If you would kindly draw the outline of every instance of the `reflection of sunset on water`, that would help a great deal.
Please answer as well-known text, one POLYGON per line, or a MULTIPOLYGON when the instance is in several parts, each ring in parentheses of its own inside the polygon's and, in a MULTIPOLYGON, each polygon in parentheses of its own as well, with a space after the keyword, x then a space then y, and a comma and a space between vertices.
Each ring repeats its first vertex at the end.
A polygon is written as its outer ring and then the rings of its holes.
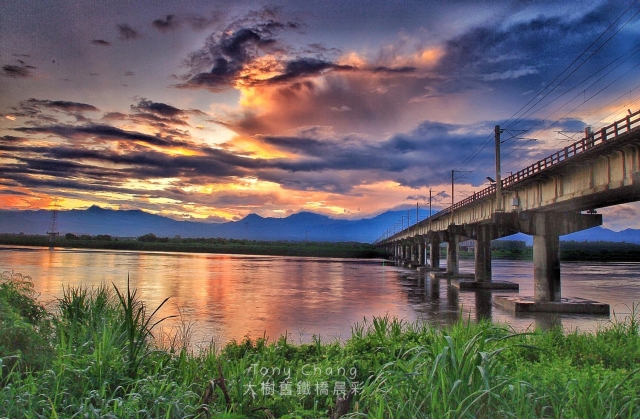
MULTIPOLYGON (((539 325, 548 326, 560 322, 566 327, 592 330, 608 318, 589 316, 515 316, 491 306, 491 294, 458 291, 444 280, 434 280, 417 272, 383 264, 379 261, 289 257, 88 250, 58 250, 0 247, 0 271, 10 270, 31 276, 41 301, 50 301, 62 295, 63 286, 92 287, 115 284, 120 290, 126 289, 127 275, 151 313, 166 297, 172 297, 159 313, 160 317, 183 313, 184 319, 172 318, 161 324, 165 332, 182 321, 195 322, 193 343, 216 341, 217 345, 232 339, 268 337, 272 340, 287 332, 292 342, 309 341, 313 335, 319 335, 323 341, 348 338, 355 323, 386 315, 411 321, 422 319, 431 323, 446 324, 463 319, 491 318, 522 330, 539 325)), ((640 285, 637 278, 638 263, 589 264, 585 263, 563 263, 563 295, 576 295, 608 303, 619 318, 624 318, 632 304, 640 300, 640 285)), ((493 260, 494 278, 520 283, 520 295, 533 295, 532 261, 493 260)), ((472 272, 473 260, 461 260, 461 271, 472 272)))

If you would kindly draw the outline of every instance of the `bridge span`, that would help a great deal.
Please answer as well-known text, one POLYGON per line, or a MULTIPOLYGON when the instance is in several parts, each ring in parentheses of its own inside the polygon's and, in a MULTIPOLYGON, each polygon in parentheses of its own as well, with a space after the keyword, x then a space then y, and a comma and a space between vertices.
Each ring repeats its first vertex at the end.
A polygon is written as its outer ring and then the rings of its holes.
MULTIPOLYGON (((533 301, 496 296, 495 303, 514 311, 570 311, 603 312, 604 308, 594 304, 569 303, 561 294, 559 236, 601 225, 603 216, 594 211, 599 208, 640 200, 640 110, 597 131, 585 130, 584 138, 529 166, 500 180, 499 151, 497 146, 497 176, 496 183, 395 234, 387 233, 376 241, 377 245, 386 249, 395 259, 428 269, 437 269, 440 265, 440 243, 447 242, 447 275, 452 278, 459 274, 458 247, 461 240, 475 240, 475 278, 466 285, 487 289, 504 289, 505 285, 492 280, 490 241, 520 232, 533 236, 534 294, 533 301)), ((500 129, 496 126, 496 142, 499 146, 500 129)))

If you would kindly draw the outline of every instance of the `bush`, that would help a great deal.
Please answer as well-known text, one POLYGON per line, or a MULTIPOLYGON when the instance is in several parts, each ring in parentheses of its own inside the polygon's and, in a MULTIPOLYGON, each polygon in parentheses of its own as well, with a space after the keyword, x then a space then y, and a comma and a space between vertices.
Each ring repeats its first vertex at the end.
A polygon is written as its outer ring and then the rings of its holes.
MULTIPOLYGON (((47 364, 52 350, 50 339, 51 333, 51 321, 46 309, 37 300, 30 277, 7 271, 0 274, 0 364, 5 369, 9 366, 17 366, 21 370, 41 369, 47 364)), ((3 370, 1 377, 5 376, 7 372, 3 370)))

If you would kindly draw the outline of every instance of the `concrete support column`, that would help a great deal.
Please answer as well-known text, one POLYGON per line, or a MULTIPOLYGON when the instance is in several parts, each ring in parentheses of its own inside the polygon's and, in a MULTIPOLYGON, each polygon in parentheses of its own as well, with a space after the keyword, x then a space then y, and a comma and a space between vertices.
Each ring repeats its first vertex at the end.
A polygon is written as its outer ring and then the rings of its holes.
POLYGON ((430 264, 431 268, 439 268, 440 262, 440 243, 439 239, 435 236, 431 238, 430 247, 430 264))
POLYGON ((459 274, 459 256, 458 252, 459 242, 460 237, 455 234, 450 234, 447 249, 447 268, 446 272, 449 274, 459 274))
POLYGON ((411 241, 410 248, 410 256, 409 260, 413 262, 415 259, 415 244, 412 242, 411 241))
POLYGON ((549 231, 545 234, 533 236, 533 252, 534 274, 534 301, 560 301, 561 297, 560 255, 559 242, 559 235, 549 231))
POLYGON ((418 245, 418 262, 420 266, 421 266, 425 265, 424 254, 425 254, 424 249, 424 240, 421 239, 421 240, 418 245))
POLYGON ((477 234, 477 240, 475 240, 475 280, 479 282, 490 282, 492 278, 491 267, 491 230, 490 226, 486 226, 479 226, 477 234))

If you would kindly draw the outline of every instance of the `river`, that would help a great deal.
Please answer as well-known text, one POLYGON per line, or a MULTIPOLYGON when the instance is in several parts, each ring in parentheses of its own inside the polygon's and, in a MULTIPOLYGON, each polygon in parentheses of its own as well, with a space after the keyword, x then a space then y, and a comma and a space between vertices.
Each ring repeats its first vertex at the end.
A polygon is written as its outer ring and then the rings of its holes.
MULTIPOLYGON (((276 338, 286 333, 292 343, 309 342, 315 334, 323 341, 347 340, 354 324, 373 317, 386 315, 412 321, 420 320, 444 325, 462 319, 490 318, 494 321, 505 322, 520 331, 559 323, 567 329, 594 330, 614 317, 623 318, 629 314, 634 303, 640 302, 640 263, 565 262, 561 264, 563 296, 580 297, 610 304, 613 313, 610 317, 582 315, 514 315, 491 305, 492 292, 461 292, 447 284, 447 280, 431 280, 420 273, 376 260, 206 254, 34 248, 0 246, 0 271, 12 271, 31 276, 40 301, 51 303, 62 294, 64 286, 95 286, 114 283, 121 290, 126 289, 127 277, 150 309, 154 309, 167 297, 171 297, 160 314, 164 316, 181 313, 183 317, 170 319, 162 323, 164 333, 171 333, 182 321, 193 323, 191 340, 193 345, 223 344, 232 339, 241 340, 246 336, 276 338)), ((531 261, 492 260, 493 278, 512 281, 520 285, 520 295, 533 296, 533 267, 531 261)), ((473 273, 473 260, 460 260, 460 272, 473 273)))

